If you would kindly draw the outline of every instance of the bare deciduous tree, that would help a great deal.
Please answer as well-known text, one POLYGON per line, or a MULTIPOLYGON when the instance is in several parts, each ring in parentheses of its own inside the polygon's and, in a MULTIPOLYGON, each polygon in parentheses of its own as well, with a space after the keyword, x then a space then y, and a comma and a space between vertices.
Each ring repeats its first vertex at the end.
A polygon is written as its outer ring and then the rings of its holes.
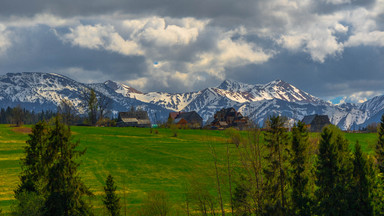
POLYGON ((62 99, 59 106, 58 107, 58 113, 61 114, 62 118, 64 123, 68 125, 72 125, 74 120, 75 114, 76 112, 72 102, 70 100, 66 99, 62 99))

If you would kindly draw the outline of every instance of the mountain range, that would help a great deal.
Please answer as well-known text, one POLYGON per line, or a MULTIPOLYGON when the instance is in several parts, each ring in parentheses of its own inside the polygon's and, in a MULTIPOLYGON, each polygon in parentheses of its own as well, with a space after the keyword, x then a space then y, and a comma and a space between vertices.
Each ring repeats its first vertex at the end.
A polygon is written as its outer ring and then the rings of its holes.
POLYGON ((82 101, 81 96, 85 90, 93 88, 97 95, 107 97, 113 101, 111 109, 115 115, 120 111, 127 111, 133 106, 148 111, 151 122, 166 121, 169 112, 182 111, 197 111, 205 121, 209 121, 217 110, 228 107, 233 107, 255 122, 261 125, 269 115, 282 115, 288 117, 291 121, 300 120, 306 115, 317 114, 328 115, 332 123, 343 129, 357 129, 374 122, 379 122, 384 112, 384 95, 375 97, 361 104, 348 104, 335 105, 316 97, 281 80, 277 80, 264 84, 247 84, 231 80, 226 80, 216 87, 210 87, 199 91, 184 93, 176 93, 154 92, 144 93, 127 85, 110 80, 103 83, 84 84, 61 75, 52 73, 28 72, 10 73, 0 76, 0 107, 5 108, 19 105, 23 108, 37 112, 44 110, 55 110, 63 99, 70 100, 79 113, 83 112, 80 105, 82 101))

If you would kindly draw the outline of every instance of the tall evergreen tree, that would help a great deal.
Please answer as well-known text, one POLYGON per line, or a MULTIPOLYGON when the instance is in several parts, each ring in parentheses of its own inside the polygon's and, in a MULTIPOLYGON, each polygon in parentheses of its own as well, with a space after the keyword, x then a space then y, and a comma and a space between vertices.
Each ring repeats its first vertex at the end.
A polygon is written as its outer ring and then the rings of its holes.
POLYGON ((105 196, 103 199, 103 202, 109 213, 109 215, 113 216, 117 216, 120 215, 121 206, 120 203, 120 196, 119 198, 116 194, 116 191, 117 187, 116 187, 112 176, 109 174, 106 180, 106 186, 104 186, 105 196))
POLYGON ((287 199, 288 171, 288 140, 288 136, 287 129, 285 126, 286 121, 285 118, 278 116, 272 116, 266 121, 267 127, 267 131, 265 132, 265 136, 266 146, 269 152, 267 154, 266 158, 265 158, 268 163, 267 167, 263 170, 266 178, 265 193, 268 200, 266 208, 267 214, 281 215, 285 215, 287 210, 287 199))
POLYGON ((42 163, 42 159, 47 143, 47 133, 48 127, 45 122, 40 122, 32 127, 32 132, 29 136, 29 139, 26 141, 27 145, 25 148, 25 152, 26 156, 22 161, 22 173, 20 176, 20 184, 15 192, 15 196, 22 192, 35 192, 39 194, 41 193, 41 182, 44 177, 44 163, 42 163))
POLYGON ((351 154, 348 147, 348 141, 344 138, 340 129, 333 125, 329 125, 323 129, 319 146, 318 161, 316 167, 316 175, 317 179, 316 184, 318 188, 316 192, 316 196, 318 203, 318 215, 351 215, 350 209, 351 187, 353 167, 351 158, 351 154))
POLYGON ((307 148, 309 145, 309 141, 308 130, 303 122, 299 121, 292 129, 292 140, 291 147, 292 157, 290 162, 292 171, 292 176, 291 180, 292 184, 292 192, 291 196, 292 200, 292 210, 295 215, 311 215, 310 206, 310 200, 307 186, 309 179, 308 175, 306 171, 306 166, 308 158, 307 152, 307 148))
POLYGON ((45 215, 55 215, 59 216, 78 215, 91 215, 90 209, 83 199, 83 195, 91 195, 91 193, 81 180, 78 174, 78 170, 77 169, 80 164, 74 160, 84 154, 86 150, 82 151, 76 150, 79 143, 71 140, 71 132, 69 127, 61 123, 59 117, 56 116, 53 128, 51 129, 49 134, 46 155, 46 160, 52 165, 48 168, 47 183, 44 189, 47 195, 44 207, 45 209, 45 215))
POLYGON ((370 167, 369 169, 368 161, 366 157, 362 152, 360 145, 357 140, 355 147, 354 157, 353 164, 354 165, 353 170, 353 192, 352 194, 354 198, 352 207, 354 212, 358 215, 373 215, 373 209, 371 197, 372 193, 372 175, 370 167))
POLYGON ((381 119, 381 121, 378 128, 378 139, 375 150, 375 154, 377 162, 377 164, 380 174, 381 172, 383 176, 384 174, 384 114, 381 119))

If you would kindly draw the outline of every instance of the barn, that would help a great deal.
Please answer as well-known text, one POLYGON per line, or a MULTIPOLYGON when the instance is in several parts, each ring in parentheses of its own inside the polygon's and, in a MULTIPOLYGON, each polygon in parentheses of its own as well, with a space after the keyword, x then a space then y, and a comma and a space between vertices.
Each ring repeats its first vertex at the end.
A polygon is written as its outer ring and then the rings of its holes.
POLYGON ((326 115, 321 115, 315 114, 313 115, 305 116, 302 121, 302 122, 308 126, 310 132, 321 132, 322 128, 330 124, 332 124, 331 123, 328 116, 326 115))
POLYGON ((151 127, 151 123, 147 112, 142 110, 132 110, 128 112, 119 112, 118 115, 117 126, 120 127, 151 127))

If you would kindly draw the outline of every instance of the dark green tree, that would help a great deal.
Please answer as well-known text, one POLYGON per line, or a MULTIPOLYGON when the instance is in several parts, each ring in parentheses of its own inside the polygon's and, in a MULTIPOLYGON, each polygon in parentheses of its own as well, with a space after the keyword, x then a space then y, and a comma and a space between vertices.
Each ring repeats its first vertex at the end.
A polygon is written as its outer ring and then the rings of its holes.
POLYGON ((45 172, 45 168, 43 167, 47 164, 42 163, 42 158, 47 145, 47 133, 48 127, 45 122, 40 122, 32 127, 32 132, 29 136, 29 138, 26 142, 27 144, 24 150, 25 151, 26 157, 20 161, 22 161, 22 172, 20 176, 20 180, 21 182, 15 192, 15 196, 24 191, 27 192, 35 192, 41 194, 41 182, 44 178, 45 172))
POLYGON ((13 108, 12 113, 12 122, 17 126, 15 127, 19 127, 23 125, 24 121, 24 113, 25 113, 19 104, 17 107, 13 108))
POLYGON ((356 215, 373 215, 373 209, 371 197, 372 195, 372 175, 371 170, 368 163, 369 162, 366 157, 363 153, 360 145, 357 140, 355 147, 354 157, 353 164, 353 191, 352 195, 354 196, 353 201, 353 211, 355 211, 356 215))
POLYGON ((340 129, 333 125, 329 125, 323 129, 319 146, 319 150, 316 167, 316 175, 317 179, 316 184, 318 188, 315 194, 317 199, 318 204, 317 215, 351 215, 350 207, 351 199, 351 187, 353 167, 352 163, 351 154, 348 147, 348 141, 344 138, 340 129))
POLYGON ((235 215, 243 216, 247 216, 252 214, 251 208, 248 201, 249 197, 249 191, 247 187, 248 184, 249 186, 249 182, 244 179, 246 178, 242 176, 240 180, 236 185, 233 195, 233 205, 235 213, 235 215))
POLYGON ((267 155, 265 158, 268 164, 263 171, 266 179, 266 183, 264 192, 267 199, 266 205, 267 205, 265 209, 267 214, 279 215, 283 215, 287 214, 287 210, 288 168, 288 160, 289 144, 288 146, 289 139, 286 126, 285 128, 286 118, 278 116, 271 116, 266 122, 267 128, 265 135, 265 139, 267 150, 267 155))
POLYGON ((375 156, 377 161, 377 165, 380 173, 382 173, 383 176, 384 174, 384 114, 381 119, 381 121, 378 127, 378 139, 375 150, 375 156))
POLYGON ((375 155, 377 171, 378 171, 377 175, 375 179, 375 190, 374 192, 375 196, 374 203, 374 207, 376 215, 384 215, 384 115, 382 115, 381 121, 378 125, 378 129, 377 131, 378 135, 378 139, 375 148, 375 155))
POLYGON ((93 89, 89 89, 91 90, 86 90, 84 91, 82 96, 83 98, 83 109, 84 107, 88 114, 88 123, 92 125, 96 125, 98 118, 98 107, 99 105, 96 93, 93 89))
POLYGON ((311 215, 310 206, 311 206, 310 202, 309 193, 307 188, 309 180, 308 174, 306 166, 308 158, 307 152, 307 148, 309 145, 309 141, 308 130, 303 122, 299 121, 292 129, 292 134, 291 151, 292 157, 290 162, 292 171, 292 175, 291 179, 292 187, 291 200, 292 198, 292 210, 295 215, 311 215))
POLYGON ((44 205, 45 215, 69 216, 70 215, 91 215, 90 209, 83 197, 85 195, 91 195, 91 193, 81 180, 78 174, 79 163, 74 161, 79 157, 85 153, 85 150, 81 151, 77 150, 79 143, 72 141, 70 128, 62 123, 59 117, 56 117, 54 121, 54 125, 50 131, 48 139, 47 149, 45 159, 50 165, 47 171, 47 183, 44 188, 47 197, 44 205))
POLYGON ((106 186, 104 186, 105 196, 103 199, 103 202, 109 213, 109 215, 113 216, 117 216, 120 215, 121 206, 120 203, 120 196, 119 198, 116 194, 116 191, 117 187, 116 187, 112 176, 109 174, 106 180, 106 186))

